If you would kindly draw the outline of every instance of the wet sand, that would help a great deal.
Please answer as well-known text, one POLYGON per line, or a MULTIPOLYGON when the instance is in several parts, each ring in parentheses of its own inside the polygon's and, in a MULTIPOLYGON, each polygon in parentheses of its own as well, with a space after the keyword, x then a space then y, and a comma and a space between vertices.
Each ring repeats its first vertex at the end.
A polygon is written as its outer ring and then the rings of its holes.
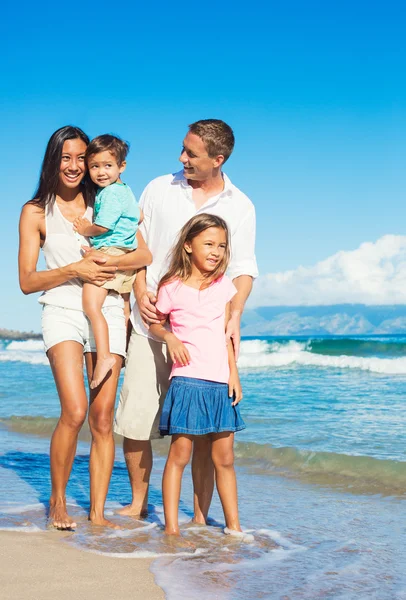
POLYGON ((30 533, 8 532, 0 532, 0 595, 3 600, 70 600, 109 600, 130 598, 134 600, 165 600, 165 594, 154 582, 153 576, 149 570, 151 559, 122 560, 84 552, 63 543, 60 538, 67 535, 61 532, 30 533))

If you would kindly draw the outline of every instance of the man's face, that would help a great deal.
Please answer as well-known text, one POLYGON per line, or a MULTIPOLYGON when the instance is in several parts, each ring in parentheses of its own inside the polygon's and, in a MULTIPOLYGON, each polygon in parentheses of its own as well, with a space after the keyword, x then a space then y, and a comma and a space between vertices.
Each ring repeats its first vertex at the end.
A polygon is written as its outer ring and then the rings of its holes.
POLYGON ((208 154, 203 140, 198 136, 189 132, 184 139, 182 150, 179 160, 183 164, 184 170, 184 175, 186 179, 197 181, 205 181, 213 176, 213 169, 218 168, 224 161, 224 157, 220 155, 214 158, 210 158, 208 154))

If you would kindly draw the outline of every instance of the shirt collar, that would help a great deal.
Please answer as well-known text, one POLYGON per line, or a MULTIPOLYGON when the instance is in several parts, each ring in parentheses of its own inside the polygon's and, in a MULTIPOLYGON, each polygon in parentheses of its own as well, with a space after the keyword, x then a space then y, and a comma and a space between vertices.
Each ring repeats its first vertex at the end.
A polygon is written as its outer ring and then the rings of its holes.
MULTIPOLYGON (((183 170, 173 174, 172 185, 179 184, 186 188, 190 187, 188 183, 186 178, 185 178, 183 170)), ((222 172, 224 183, 224 187, 223 191, 219 195, 226 194, 230 196, 232 195, 232 184, 230 180, 226 174, 222 172)))

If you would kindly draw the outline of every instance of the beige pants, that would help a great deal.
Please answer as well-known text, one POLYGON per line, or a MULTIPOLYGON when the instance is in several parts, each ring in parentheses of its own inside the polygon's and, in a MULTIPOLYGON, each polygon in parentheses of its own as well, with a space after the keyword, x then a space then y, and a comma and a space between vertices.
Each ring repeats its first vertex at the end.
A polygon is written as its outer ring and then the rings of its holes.
POLYGON ((171 360, 167 358, 166 344, 159 342, 138 334, 133 329, 130 339, 127 356, 124 380, 120 395, 120 399, 115 418, 114 431, 118 434, 133 440, 144 440, 160 438, 159 427, 160 416, 163 404, 169 385, 169 377, 172 366, 171 360))
MULTIPOLYGON (((129 271, 118 271, 114 278, 114 279, 108 281, 102 286, 104 289, 113 290, 120 294, 125 293, 131 293, 133 284, 136 277, 136 273, 133 270, 129 271)), ((127 253, 132 250, 122 248, 114 247, 101 247, 99 251, 112 256, 119 256, 127 253)))

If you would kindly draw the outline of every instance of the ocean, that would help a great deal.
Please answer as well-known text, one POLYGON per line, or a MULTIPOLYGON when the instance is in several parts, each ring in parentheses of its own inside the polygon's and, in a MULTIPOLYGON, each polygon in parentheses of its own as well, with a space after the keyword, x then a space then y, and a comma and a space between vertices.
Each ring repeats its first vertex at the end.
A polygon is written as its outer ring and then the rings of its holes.
MULTIPOLYGON (((89 551, 125 559, 153 557, 152 572, 169 599, 282 599, 406 599, 406 432, 405 394, 406 386, 406 335, 387 336, 252 338, 243 339, 239 364, 244 397, 240 407, 248 428, 236 435, 236 458, 241 522, 247 535, 242 540, 223 534, 224 520, 218 498, 214 497, 209 527, 192 526, 192 492, 190 471, 185 472, 181 503, 182 540, 170 543, 162 533, 163 516, 160 483, 168 444, 158 440, 154 446, 155 461, 151 487, 149 517, 143 521, 115 516, 115 510, 130 501, 130 491, 119 439, 106 513, 124 528, 118 531, 91 528, 86 519, 89 502, 88 466, 89 432, 83 431, 67 492, 70 511, 78 522, 78 529, 60 542, 89 551)), ((58 417, 59 404, 51 372, 40 341, 0 341, 0 530, 18 530, 26 534, 47 529, 46 512, 50 486, 48 442, 58 417)))

